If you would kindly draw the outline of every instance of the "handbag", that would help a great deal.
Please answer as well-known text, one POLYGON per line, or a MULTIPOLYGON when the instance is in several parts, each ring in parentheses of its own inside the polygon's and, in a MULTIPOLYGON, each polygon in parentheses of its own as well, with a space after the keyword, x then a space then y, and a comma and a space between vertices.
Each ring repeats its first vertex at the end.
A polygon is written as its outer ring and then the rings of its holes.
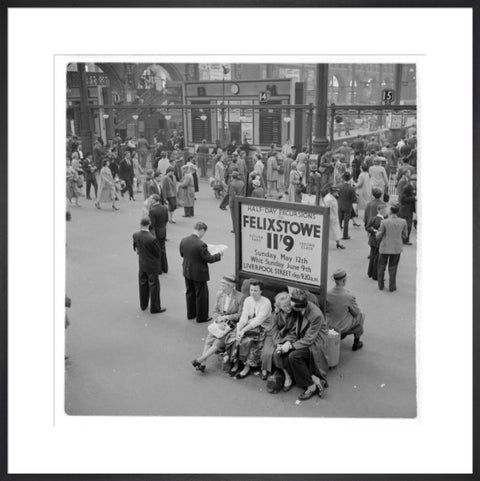
POLYGON ((223 338, 226 334, 232 330, 232 327, 230 326, 226 323, 220 323, 214 322, 210 324, 209 324, 207 328, 208 331, 214 336, 219 339, 223 338), (223 324, 224 328, 220 327, 221 324, 223 324))
POLYGON ((277 393, 281 391, 284 385, 285 380, 285 376, 282 370, 276 370, 274 373, 267 378, 267 392, 272 393, 277 393))

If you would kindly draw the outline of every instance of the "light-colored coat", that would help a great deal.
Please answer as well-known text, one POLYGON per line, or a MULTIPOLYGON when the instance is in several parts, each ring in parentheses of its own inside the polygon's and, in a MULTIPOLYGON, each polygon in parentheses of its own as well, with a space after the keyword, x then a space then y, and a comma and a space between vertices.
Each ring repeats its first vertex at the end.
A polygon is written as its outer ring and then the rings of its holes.
POLYGON ((336 241, 340 240, 340 228, 338 214, 338 204, 336 198, 329 192, 323 199, 323 203, 325 207, 330 207, 330 235, 331 239, 336 241))
POLYGON ((370 177, 367 172, 363 172, 358 176, 358 181, 356 185, 356 188, 358 192, 358 209, 364 210, 367 204, 372 198, 371 190, 370 177))
POLYGON ((388 188, 388 179, 385 168, 379 165, 373 165, 369 168, 370 180, 371 188, 377 188, 381 190, 383 194, 388 188))
POLYGON ((217 292, 215 304, 213 312, 212 317, 214 321, 220 316, 228 315, 228 320, 238 321, 239 317, 240 319, 242 305, 245 298, 243 294, 236 290, 233 291, 228 309, 225 312, 225 303, 227 295, 221 290, 217 292))
POLYGON ((377 240, 380 241, 379 250, 379 254, 400 254, 403 249, 403 240, 406 240, 408 236, 408 232, 406 220, 399 218, 397 215, 393 214, 388 218, 383 220, 380 225, 379 230, 376 236, 377 240))
POLYGON ((327 321, 329 328, 334 329, 339 333, 347 332, 354 327, 357 323, 356 319, 361 313, 356 301, 355 296, 343 286, 335 286, 327 292, 326 307, 326 311, 327 321))
POLYGON ((184 207, 193 207, 195 198, 195 191, 193 175, 190 173, 186 173, 182 181, 178 185, 178 197, 180 197, 184 207))

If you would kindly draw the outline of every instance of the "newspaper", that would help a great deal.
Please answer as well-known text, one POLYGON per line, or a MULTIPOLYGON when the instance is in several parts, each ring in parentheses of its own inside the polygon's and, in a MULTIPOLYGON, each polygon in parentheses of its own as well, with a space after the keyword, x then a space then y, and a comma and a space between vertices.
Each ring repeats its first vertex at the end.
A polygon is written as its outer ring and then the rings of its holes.
POLYGON ((219 253, 223 254, 228 248, 228 246, 221 244, 218 245, 208 244, 208 249, 210 253, 210 254, 214 255, 218 253, 219 253))

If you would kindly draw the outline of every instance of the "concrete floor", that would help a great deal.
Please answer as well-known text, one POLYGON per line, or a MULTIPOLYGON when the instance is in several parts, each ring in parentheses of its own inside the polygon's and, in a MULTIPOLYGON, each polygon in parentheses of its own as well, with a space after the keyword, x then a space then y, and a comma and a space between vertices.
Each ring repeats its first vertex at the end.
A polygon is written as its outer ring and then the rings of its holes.
POLYGON ((266 384, 257 376, 252 375, 242 380, 234 380, 224 373, 215 356, 210 359, 204 374, 195 371, 189 362, 201 353, 207 325, 186 320, 183 280, 178 246, 181 238, 189 234, 196 220, 204 220, 209 227, 204 240, 208 243, 224 243, 230 247, 221 262, 210 265, 210 296, 212 305, 221 275, 234 272, 234 242, 229 211, 221 211, 206 181, 201 181, 193 218, 181 218, 182 208, 176 211, 177 224, 168 226, 167 252, 170 266, 169 273, 160 277, 162 306, 167 308, 166 313, 154 315, 140 311, 138 303, 137 257, 132 248, 132 233, 139 229, 143 195, 137 193, 137 202, 120 199, 118 213, 105 205, 101 211, 83 197, 80 208, 72 207, 72 221, 67 224, 67 251, 66 293, 72 298, 72 306, 68 311, 71 324, 66 333, 66 350, 70 360, 65 379, 66 412, 71 415, 238 416, 339 417, 416 417, 415 335, 416 263, 416 230, 412 235, 413 246, 405 246, 399 266, 396 292, 379 291, 376 284, 367 277, 367 237, 363 228, 350 228, 351 240, 345 241, 347 249, 340 252, 331 241, 329 253, 329 276, 336 268, 343 267, 349 272, 348 288, 355 293, 359 305, 366 315, 363 350, 351 352, 352 338, 342 340, 340 364, 329 372, 329 388, 324 399, 316 397, 297 405, 296 400, 301 390, 295 387, 288 393, 270 394, 266 392, 266 384))

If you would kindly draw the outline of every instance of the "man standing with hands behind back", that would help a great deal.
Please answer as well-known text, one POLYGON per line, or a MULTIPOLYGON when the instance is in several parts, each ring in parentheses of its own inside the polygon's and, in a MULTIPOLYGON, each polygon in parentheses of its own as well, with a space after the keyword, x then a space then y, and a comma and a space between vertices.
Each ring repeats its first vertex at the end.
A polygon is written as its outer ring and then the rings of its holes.
POLYGON ((161 256, 160 246, 154 236, 149 230, 150 218, 142 218, 140 224, 141 227, 140 231, 133 234, 133 249, 138 254, 139 262, 139 286, 140 306, 142 311, 146 310, 150 300, 150 312, 153 314, 165 312, 167 308, 161 308, 159 275, 162 271, 161 256))
POLYGON ((212 255, 208 250, 208 246, 202 241, 208 227, 204 222, 197 222, 191 235, 181 239, 179 251, 183 259, 183 274, 185 279, 186 291, 187 317, 189 319, 197 318, 197 323, 207 322, 211 320, 208 315, 209 309, 209 295, 207 282, 209 279, 209 271, 208 264, 220 261, 223 252, 212 255))

